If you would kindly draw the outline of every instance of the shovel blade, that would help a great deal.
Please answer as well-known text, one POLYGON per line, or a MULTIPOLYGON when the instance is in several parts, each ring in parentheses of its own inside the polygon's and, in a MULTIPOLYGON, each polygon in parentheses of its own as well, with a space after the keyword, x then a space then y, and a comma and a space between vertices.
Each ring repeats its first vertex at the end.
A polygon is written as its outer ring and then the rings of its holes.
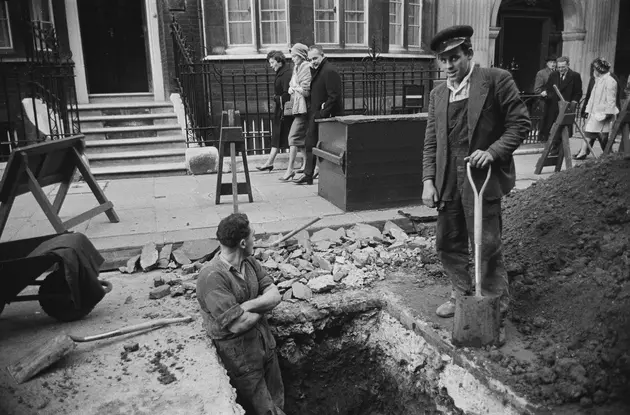
POLYGON ((452 336, 452 342, 455 346, 464 347, 473 347, 477 348, 489 345, 499 345, 500 329, 501 320, 500 317, 500 302, 498 297, 488 297, 465 296, 457 298, 456 303, 452 336))

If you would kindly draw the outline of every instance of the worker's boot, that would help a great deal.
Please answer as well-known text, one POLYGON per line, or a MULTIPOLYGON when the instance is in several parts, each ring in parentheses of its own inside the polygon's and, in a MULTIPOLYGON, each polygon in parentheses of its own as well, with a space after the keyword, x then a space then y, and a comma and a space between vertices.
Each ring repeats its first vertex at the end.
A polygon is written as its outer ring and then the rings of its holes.
POLYGON ((436 313, 439 317, 445 318, 449 318, 454 316, 455 312, 455 300, 454 298, 450 298, 449 300, 441 305, 437 308, 436 313))

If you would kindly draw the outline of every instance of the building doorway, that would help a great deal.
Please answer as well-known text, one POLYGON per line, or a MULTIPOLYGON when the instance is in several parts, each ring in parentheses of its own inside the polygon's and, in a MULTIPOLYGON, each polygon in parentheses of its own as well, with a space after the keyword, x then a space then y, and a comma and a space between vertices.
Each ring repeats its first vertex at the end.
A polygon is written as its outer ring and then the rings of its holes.
POLYGON ((521 92, 532 93, 537 71, 544 67, 546 57, 550 55, 557 55, 561 54, 563 22, 562 8, 559 0, 503 0, 500 7, 496 24, 501 28, 495 51, 494 65, 510 70, 521 92))
POLYGON ((150 70, 147 57, 146 24, 144 9, 144 0, 79 0, 79 18, 88 90, 90 94, 132 93, 145 92, 150 92, 150 70))

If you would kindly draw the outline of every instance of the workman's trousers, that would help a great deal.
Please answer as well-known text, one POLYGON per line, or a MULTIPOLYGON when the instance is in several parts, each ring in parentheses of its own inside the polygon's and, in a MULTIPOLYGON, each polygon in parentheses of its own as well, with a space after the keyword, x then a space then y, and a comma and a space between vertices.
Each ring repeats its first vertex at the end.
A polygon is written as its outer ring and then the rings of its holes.
POLYGON ((237 338, 226 340, 214 340, 217 351, 228 373, 232 384, 237 392, 237 401, 245 410, 247 415, 286 415, 283 411, 284 405, 284 388, 275 348, 275 342, 269 334, 270 340, 267 342, 257 326, 237 338))
MULTIPOLYGON (((456 197, 451 201, 443 202, 438 212, 436 243, 437 252, 446 274, 451 280, 455 299, 462 295, 473 295, 475 289, 474 268, 469 266, 469 242, 474 253, 474 204, 472 196, 463 199, 460 192, 456 192, 456 197)), ((506 312, 509 300, 507 273, 503 261, 501 235, 502 231, 501 200, 497 199, 492 201, 483 200, 483 219, 481 272, 482 292, 484 296, 500 296, 502 313, 506 312)))
POLYGON ((317 157, 313 155, 313 148, 316 147, 319 140, 319 124, 314 120, 320 118, 319 111, 314 114, 309 114, 308 132, 307 133, 305 142, 306 164, 305 162, 304 174, 309 177, 313 176, 317 161, 317 157))

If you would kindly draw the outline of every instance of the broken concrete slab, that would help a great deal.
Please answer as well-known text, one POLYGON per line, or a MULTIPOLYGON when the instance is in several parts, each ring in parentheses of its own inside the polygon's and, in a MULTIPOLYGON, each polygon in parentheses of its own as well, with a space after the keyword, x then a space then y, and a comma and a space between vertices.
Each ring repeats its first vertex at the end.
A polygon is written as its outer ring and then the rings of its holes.
POLYGON ((328 271, 332 271, 332 266, 329 261, 328 261, 320 255, 318 254, 314 254, 313 257, 313 264, 318 267, 324 270, 328 271))
POLYGON ((333 243, 337 243, 341 242, 341 237, 345 236, 345 232, 342 227, 338 230, 334 230, 330 228, 324 228, 314 233, 310 238, 311 242, 329 241, 333 243))
POLYGON ((333 289, 337 285, 333 278, 331 274, 320 276, 313 278, 307 283, 307 287, 311 289, 315 293, 321 293, 329 291, 333 289))
POLYGON ((125 267, 121 267, 120 266, 119 271, 123 273, 128 273, 130 274, 136 271, 141 255, 136 255, 128 260, 126 265, 125 267))
POLYGON ((172 252, 173 259, 180 265, 186 265, 191 263, 191 262, 187 255, 183 252, 181 248, 172 252))
POLYGON ((308 261, 304 259, 300 258, 299 257, 296 261, 298 264, 298 269, 305 272, 312 271, 314 270, 314 266, 308 261))
POLYGON ((363 223, 358 223, 346 232, 348 237, 352 239, 358 240, 367 239, 373 239, 378 241, 382 240, 382 236, 381 231, 377 228, 371 225, 363 223))
POLYGON ((278 289, 283 290, 289 289, 293 284, 295 281, 296 283, 296 279, 293 279, 295 278, 280 282, 277 285, 278 289))
POLYGON ((168 264, 169 264, 172 252, 172 244, 165 244, 160 251, 157 265, 159 269, 164 269, 168 268, 168 264))
POLYGON ((189 260, 193 261, 197 261, 214 253, 220 248, 220 243, 215 239, 202 239, 200 240, 186 241, 179 249, 187 256, 189 260))
POLYGON ((299 282, 295 282, 292 286, 292 291, 293 297, 300 299, 305 300, 312 298, 312 292, 310 288, 304 284, 299 282))
POLYGON ((312 247, 310 238, 309 234, 307 230, 303 230, 298 233, 294 236, 297 240, 299 245, 304 249, 306 253, 312 253, 312 247))
POLYGON ((370 260, 370 254, 364 250, 357 250, 352 253, 352 257, 355 262, 358 266, 362 267, 368 264, 370 260))
POLYGON ((160 299, 164 297, 169 295, 171 291, 171 289, 170 285, 166 284, 161 286, 160 286, 153 289, 149 292, 149 298, 152 299, 160 299))
POLYGON ((181 285, 176 286, 171 292, 171 297, 176 297, 184 295, 186 291, 184 287, 181 285))
POLYGON ((292 299, 293 295, 292 296, 293 292, 292 288, 289 288, 282 296, 282 300, 285 301, 292 299))
POLYGON ((279 270, 288 277, 299 277, 303 274, 302 273, 299 269, 294 266, 290 264, 284 263, 282 263, 278 265, 279 270))
POLYGON ((157 249, 156 244, 151 242, 143 246, 140 258, 140 266, 143 271, 146 272, 156 268, 159 256, 157 249))
POLYGON ((406 232, 392 221, 387 221, 384 226, 382 235, 388 235, 394 238, 395 240, 403 242, 408 241, 409 237, 406 232))
POLYGON ((270 258, 262 264, 263 266, 264 267, 270 269, 278 269, 278 263, 272 259, 270 258))

